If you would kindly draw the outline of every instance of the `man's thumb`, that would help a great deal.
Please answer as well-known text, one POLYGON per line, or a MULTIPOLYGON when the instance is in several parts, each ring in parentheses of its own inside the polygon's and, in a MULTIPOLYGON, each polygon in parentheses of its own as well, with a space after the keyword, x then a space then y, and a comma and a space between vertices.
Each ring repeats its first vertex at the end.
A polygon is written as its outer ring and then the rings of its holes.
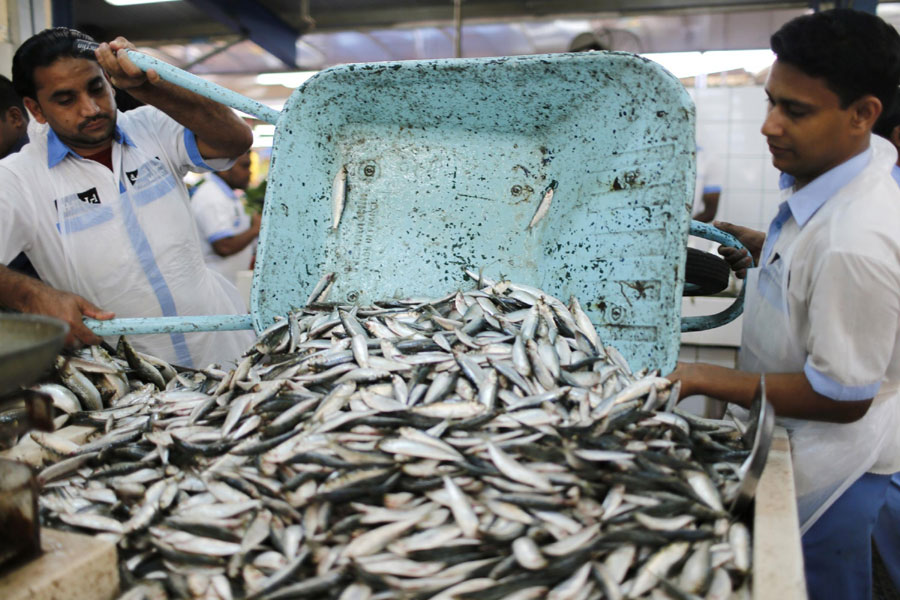
POLYGON ((83 298, 79 298, 78 304, 81 312, 84 316, 100 320, 107 320, 111 319, 116 315, 113 313, 102 309, 83 298))
POLYGON ((713 223, 713 226, 721 230, 732 234, 736 234, 740 227, 728 222, 715 220, 713 223))

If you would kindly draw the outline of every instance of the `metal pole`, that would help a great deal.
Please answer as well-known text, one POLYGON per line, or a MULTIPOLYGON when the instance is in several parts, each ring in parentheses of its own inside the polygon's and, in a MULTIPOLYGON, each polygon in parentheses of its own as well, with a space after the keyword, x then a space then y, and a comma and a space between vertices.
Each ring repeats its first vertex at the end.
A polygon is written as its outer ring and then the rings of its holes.
POLYGON ((235 39, 227 41, 224 45, 217 47, 184 65, 180 66, 181 69, 188 71, 193 67, 204 62, 210 58, 230 49, 237 44, 247 39, 244 35, 235 39))
POLYGON ((455 58, 462 58, 461 44, 462 40, 462 15, 461 8, 462 0, 454 0, 454 15, 455 37, 455 58))

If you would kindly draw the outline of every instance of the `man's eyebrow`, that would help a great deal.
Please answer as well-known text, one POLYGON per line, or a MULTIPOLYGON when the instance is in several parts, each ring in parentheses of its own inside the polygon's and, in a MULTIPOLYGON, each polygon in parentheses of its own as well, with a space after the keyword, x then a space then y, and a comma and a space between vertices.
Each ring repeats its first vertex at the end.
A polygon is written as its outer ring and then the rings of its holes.
POLYGON ((794 108, 809 109, 813 108, 813 105, 802 101, 790 98, 776 98, 771 95, 767 89, 765 91, 768 100, 774 104, 780 104, 789 108, 794 108))
MULTIPOLYGON (((53 92, 50 97, 52 99, 58 99, 62 97, 74 95, 77 91, 70 89, 61 89, 53 92)), ((90 80, 87 85, 88 88, 94 88, 98 83, 102 85, 103 81, 103 76, 98 75, 90 80)))
POLYGON ((51 94, 50 99, 60 99, 61 97, 74 95, 75 94, 74 90, 66 89, 61 89, 55 91, 51 94))

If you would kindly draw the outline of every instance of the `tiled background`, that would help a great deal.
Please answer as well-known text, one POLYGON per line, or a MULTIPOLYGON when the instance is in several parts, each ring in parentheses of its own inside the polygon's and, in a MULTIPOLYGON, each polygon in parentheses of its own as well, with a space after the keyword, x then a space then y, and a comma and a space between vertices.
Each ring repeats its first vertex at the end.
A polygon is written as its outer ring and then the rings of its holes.
POLYGON ((780 199, 778 188, 778 171, 771 165, 769 152, 760 130, 766 111, 766 97, 762 85, 735 87, 688 88, 696 104, 697 124, 697 142, 712 161, 710 172, 718 174, 723 189, 716 218, 765 231, 771 218, 775 215, 780 199))
MULTIPOLYGON (((735 87, 691 88, 687 89, 695 101, 697 120, 697 142, 707 154, 710 180, 706 184, 719 183, 722 187, 717 219, 765 231, 776 212, 780 199, 778 187, 778 172, 771 164, 769 152, 760 130, 766 111, 766 98, 763 85, 735 87)), ((700 333, 690 334, 690 340, 681 346, 679 360, 686 362, 705 362, 732 368, 737 366, 739 335, 725 336, 733 339, 733 343, 724 344, 722 335, 700 333)), ((694 396, 681 403, 684 408, 700 414, 708 414, 722 408, 704 397, 694 396)))

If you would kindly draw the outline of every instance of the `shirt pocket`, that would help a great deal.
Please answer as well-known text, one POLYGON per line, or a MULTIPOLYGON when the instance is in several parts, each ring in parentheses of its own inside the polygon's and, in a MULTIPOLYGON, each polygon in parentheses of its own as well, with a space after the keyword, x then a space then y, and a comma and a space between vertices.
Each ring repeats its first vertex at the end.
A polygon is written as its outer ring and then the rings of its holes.
POLYGON ((780 312, 787 313, 783 287, 783 282, 785 262, 779 258, 768 264, 760 268, 757 286, 760 297, 780 312))
POLYGON ((177 185, 176 179, 160 160, 150 159, 135 169, 126 172, 126 176, 131 185, 128 192, 135 204, 139 207, 147 205, 168 195, 177 185))
POLYGON ((68 235, 95 228, 113 219, 114 211, 107 205, 102 203, 95 188, 82 192, 69 195, 54 201, 57 212, 57 230, 64 235, 68 235))

